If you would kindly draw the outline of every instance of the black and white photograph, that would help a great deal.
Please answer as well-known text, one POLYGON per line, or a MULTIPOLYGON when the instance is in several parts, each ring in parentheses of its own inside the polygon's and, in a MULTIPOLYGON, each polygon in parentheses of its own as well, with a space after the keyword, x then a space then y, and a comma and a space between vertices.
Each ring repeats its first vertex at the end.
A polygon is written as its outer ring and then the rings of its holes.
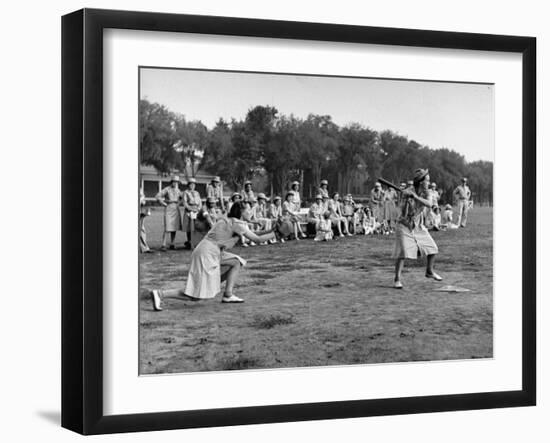
MULTIPOLYGON (((137 237, 139 252, 139 374, 148 375, 237 370, 255 370, 493 358, 493 220, 494 84, 191 69, 141 66, 139 70, 139 161, 137 237)), ((513 204, 509 209, 511 230, 515 226, 513 204)))

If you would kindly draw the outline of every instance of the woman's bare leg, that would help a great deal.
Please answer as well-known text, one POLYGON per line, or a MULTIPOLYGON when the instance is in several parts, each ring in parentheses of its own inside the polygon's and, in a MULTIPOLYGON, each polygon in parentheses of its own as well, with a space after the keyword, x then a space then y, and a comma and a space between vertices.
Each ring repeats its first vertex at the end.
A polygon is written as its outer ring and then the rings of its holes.
POLYGON ((296 222, 293 223, 294 233, 295 237, 297 241, 299 241, 298 230, 298 223, 296 222))
POLYGON ((396 260, 395 267, 395 273, 394 282, 400 282, 401 278, 402 271, 404 267, 404 258, 399 258, 396 260))
POLYGON ((222 268, 221 281, 226 283, 224 292, 224 296, 230 297, 229 296, 233 295, 233 289, 238 277, 241 267, 241 263, 236 259, 232 258, 227 260, 222 261, 222 268))

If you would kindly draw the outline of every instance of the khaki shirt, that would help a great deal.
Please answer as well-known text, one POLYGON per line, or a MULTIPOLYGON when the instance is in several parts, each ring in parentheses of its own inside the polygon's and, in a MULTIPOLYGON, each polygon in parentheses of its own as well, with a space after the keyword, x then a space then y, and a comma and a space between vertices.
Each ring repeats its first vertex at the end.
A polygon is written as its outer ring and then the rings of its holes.
POLYGON ((454 190, 454 194, 458 199, 463 200, 469 200, 471 195, 471 192, 468 186, 469 185, 460 185, 454 190))
POLYGON ((183 194, 183 201, 185 209, 191 211, 198 211, 202 204, 201 198, 199 192, 195 190, 186 190, 183 194))
POLYGON ((178 188, 174 188, 170 186, 163 189, 157 194, 156 199, 160 201, 163 201, 168 204, 173 203, 179 203, 183 196, 183 192, 178 188))

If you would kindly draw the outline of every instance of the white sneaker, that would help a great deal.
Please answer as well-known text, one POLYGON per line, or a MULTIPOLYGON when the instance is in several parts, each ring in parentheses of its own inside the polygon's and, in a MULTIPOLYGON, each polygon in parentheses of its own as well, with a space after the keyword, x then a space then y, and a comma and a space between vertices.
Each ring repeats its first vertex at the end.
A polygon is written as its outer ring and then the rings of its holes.
POLYGON ((228 297, 224 295, 222 298, 221 302, 224 303, 243 303, 244 301, 244 300, 234 295, 232 295, 228 297))
POLYGON ((257 244, 251 241, 250 244, 250 246, 254 246, 257 244))
POLYGON ((393 287, 396 289, 402 289, 403 287, 402 283, 399 281, 394 281, 394 283, 393 287))
POLYGON ((285 241, 282 237, 280 240, 281 243, 285 243, 285 241))
POLYGON ((162 311, 161 304, 161 300, 160 291, 158 290, 152 290, 150 293, 153 306, 154 310, 157 311, 162 311))

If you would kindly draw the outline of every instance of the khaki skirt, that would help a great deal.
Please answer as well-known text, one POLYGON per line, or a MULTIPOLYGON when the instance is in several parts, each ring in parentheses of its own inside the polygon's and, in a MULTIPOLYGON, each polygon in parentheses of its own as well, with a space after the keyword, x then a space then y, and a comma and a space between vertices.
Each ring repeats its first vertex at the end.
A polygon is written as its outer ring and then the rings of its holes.
POLYGON ((170 203, 165 207, 164 216, 164 232, 175 232, 182 229, 182 219, 179 207, 177 203, 170 203))
POLYGON ((438 253, 438 248, 428 231, 424 226, 418 226, 411 230, 411 229, 401 223, 397 223, 396 228, 395 246, 393 256, 395 259, 400 258, 415 259, 420 255, 429 255, 438 253))

